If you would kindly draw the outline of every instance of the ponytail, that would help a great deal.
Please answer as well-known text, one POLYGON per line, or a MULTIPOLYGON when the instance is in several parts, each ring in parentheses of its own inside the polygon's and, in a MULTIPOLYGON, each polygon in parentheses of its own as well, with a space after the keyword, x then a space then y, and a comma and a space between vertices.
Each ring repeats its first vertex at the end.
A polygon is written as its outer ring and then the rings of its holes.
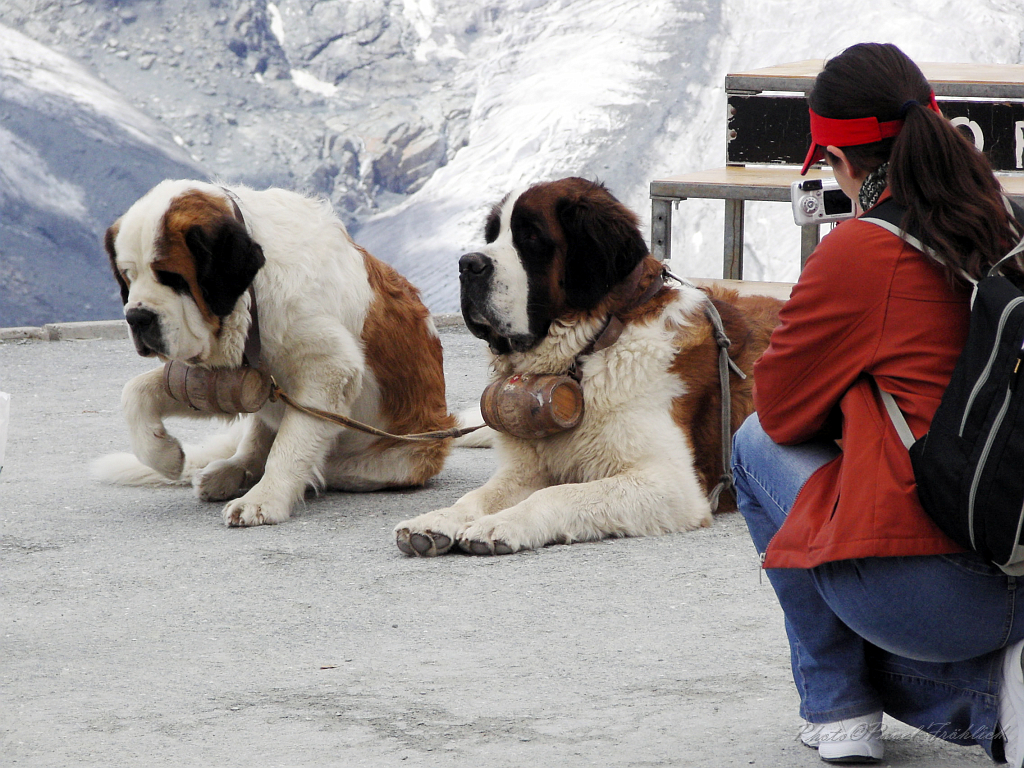
POLYGON ((1002 192, 988 160, 966 137, 941 115, 924 108, 912 107, 907 113, 902 131, 894 140, 889 160, 889 187, 894 200, 907 210, 902 226, 904 230, 918 233, 921 240, 941 254, 950 255, 959 267, 976 279, 980 279, 990 265, 1002 258, 1015 241, 1010 218, 1002 199, 1002 192))

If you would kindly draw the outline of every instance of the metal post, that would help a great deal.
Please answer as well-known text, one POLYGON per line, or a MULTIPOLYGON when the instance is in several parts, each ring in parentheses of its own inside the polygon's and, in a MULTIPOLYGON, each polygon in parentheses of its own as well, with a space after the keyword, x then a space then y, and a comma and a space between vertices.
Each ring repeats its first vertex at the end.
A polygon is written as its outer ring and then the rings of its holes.
POLYGON ((740 199, 726 199, 725 204, 725 235, 723 273, 724 278, 738 280, 742 279, 743 267, 744 219, 744 201, 740 199))
POLYGON ((662 261, 671 260, 671 238, 672 200, 664 198, 652 198, 651 239, 651 252, 654 257, 662 261))
POLYGON ((801 227, 801 269, 803 268, 809 256, 817 246, 820 240, 820 236, 819 225, 814 224, 801 227))

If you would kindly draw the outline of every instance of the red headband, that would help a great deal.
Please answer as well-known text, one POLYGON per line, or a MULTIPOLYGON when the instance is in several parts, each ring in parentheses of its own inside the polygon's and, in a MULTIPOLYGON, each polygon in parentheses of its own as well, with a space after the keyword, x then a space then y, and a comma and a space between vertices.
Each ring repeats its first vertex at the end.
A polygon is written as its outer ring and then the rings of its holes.
MULTIPOLYGON (((805 174, 811 165, 824 159, 826 146, 847 147, 874 143, 898 135, 904 124, 903 118, 882 123, 875 117, 844 119, 824 118, 809 108, 812 142, 802 168, 801 175, 805 174)), ((933 93, 928 104, 929 109, 941 114, 933 93)), ((915 101, 909 101, 904 106, 903 113, 909 105, 920 104, 915 101)))

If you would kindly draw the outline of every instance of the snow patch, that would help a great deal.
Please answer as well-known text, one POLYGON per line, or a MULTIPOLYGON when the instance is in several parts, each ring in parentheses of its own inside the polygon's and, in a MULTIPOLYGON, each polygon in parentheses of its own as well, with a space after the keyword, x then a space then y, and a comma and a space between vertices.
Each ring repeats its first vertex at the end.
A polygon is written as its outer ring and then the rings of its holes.
POLYGON ((0 206, 13 200, 19 200, 30 207, 42 209, 88 224, 88 211, 85 201, 85 193, 81 188, 56 176, 36 150, 0 126, 0 155, 3 159, 0 169, 0 206))
POLYGON ((270 28, 272 33, 275 37, 280 45, 284 46, 285 38, 284 24, 282 15, 277 5, 273 3, 267 3, 267 13, 270 17, 270 28))
POLYGON ((301 89, 327 97, 337 95, 338 89, 337 85, 320 80, 309 73, 298 69, 293 69, 291 72, 291 77, 294 84, 301 89))

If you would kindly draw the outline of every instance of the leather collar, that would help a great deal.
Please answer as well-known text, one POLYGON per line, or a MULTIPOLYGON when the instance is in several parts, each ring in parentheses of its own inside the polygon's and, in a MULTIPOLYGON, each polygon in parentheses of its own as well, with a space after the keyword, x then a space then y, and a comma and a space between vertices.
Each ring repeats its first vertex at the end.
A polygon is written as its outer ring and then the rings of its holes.
POLYGON ((639 285, 647 271, 645 258, 619 285, 615 291, 625 297, 620 306, 610 314, 602 330, 577 356, 570 369, 569 375, 578 380, 581 376, 579 362, 581 358, 610 347, 618 340, 625 328, 622 316, 646 303, 661 291, 664 286, 664 267, 658 272, 643 291, 639 291, 639 285))
POLYGON ((638 289, 640 282, 647 271, 645 260, 638 265, 622 283, 619 292, 627 298, 623 302, 609 317, 602 331, 582 354, 590 354, 607 348, 614 344, 626 326, 620 317, 645 304, 657 294, 664 287, 664 276, 663 271, 659 271, 641 293, 638 289))

